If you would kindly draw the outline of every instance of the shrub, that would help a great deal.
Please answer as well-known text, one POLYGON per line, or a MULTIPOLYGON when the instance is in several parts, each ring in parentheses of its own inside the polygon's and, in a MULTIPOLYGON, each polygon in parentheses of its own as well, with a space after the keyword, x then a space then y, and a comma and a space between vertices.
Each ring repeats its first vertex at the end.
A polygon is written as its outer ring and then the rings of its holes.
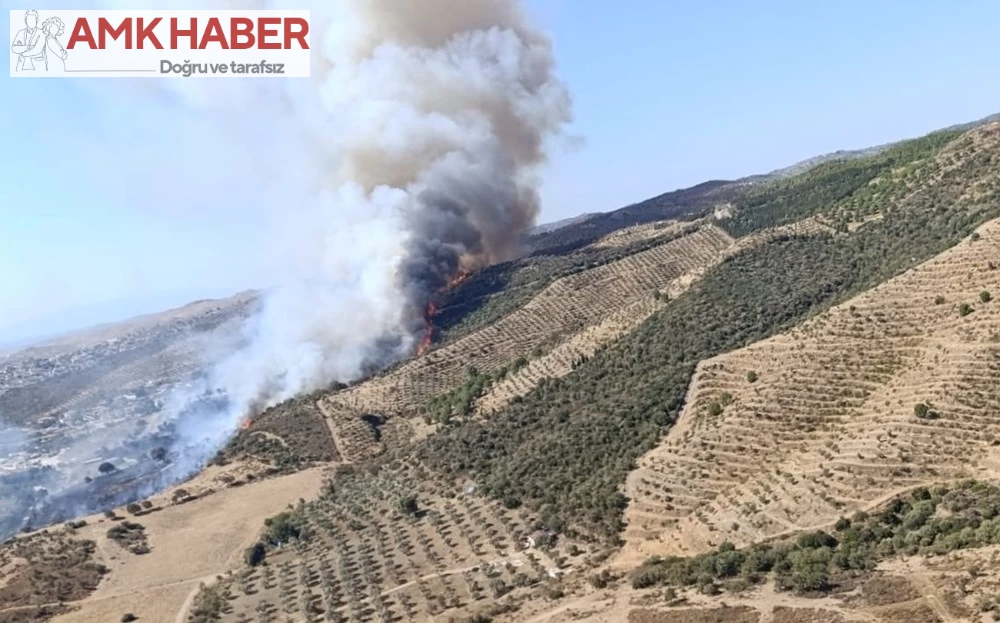
POLYGON ((148 553, 150 550, 147 541, 144 527, 140 524, 128 521, 124 521, 109 529, 106 534, 107 538, 134 554, 141 555, 148 553))
POLYGON ((265 543, 276 546, 292 540, 301 540, 303 536, 303 532, 301 524, 303 520, 299 516, 290 512, 284 512, 265 520, 265 530, 262 539, 265 543))
POLYGON ((941 295, 939 295, 935 297, 934 302, 936 305, 940 305, 945 303, 946 301, 945 297, 941 295))
POLYGON ((143 508, 140 504, 136 503, 131 503, 126 506, 126 511, 134 515, 136 515, 142 512, 143 508))
POLYGON ((799 593, 822 591, 829 589, 829 566, 832 556, 832 550, 826 547, 822 547, 814 549, 803 549, 795 551, 789 554, 790 571, 778 580, 782 588, 790 588, 799 593))
POLYGON ((245 550, 244 557, 246 564, 251 567, 255 567, 264 562, 266 555, 266 549, 264 544, 259 541, 245 550))
POLYGON ((938 413, 932 409, 927 403, 918 403, 914 408, 914 413, 917 418, 929 420, 936 419, 939 417, 938 413))
POLYGON ((988 303, 991 299, 991 293, 985 290, 980 293, 979 297, 982 303, 988 303))
POLYGON ((544 593, 546 598, 550 600, 557 600, 563 598, 565 594, 561 586, 555 585, 551 585, 546 587, 544 593))
POLYGON ((138 620, 138 618, 135 614, 131 613, 127 613, 122 615, 121 619, 121 623, 130 623, 134 621, 138 620))
POLYGON ((791 586, 795 591, 800 593, 826 591, 829 587, 829 574, 825 568, 819 567, 811 567, 811 568, 793 571, 790 577, 790 582, 791 586))
POLYGON ((964 317, 970 314, 974 311, 972 307, 966 303, 962 303, 959 308, 959 313, 960 317, 964 317))
POLYGON ((109 462, 104 462, 99 465, 98 470, 101 474, 108 474, 117 470, 116 466, 109 462))
POLYGON ((408 495, 400 498, 397 503, 400 511, 407 515, 413 515, 417 513, 419 509, 418 501, 415 495, 408 495))
POLYGON ((837 546, 837 540, 826 532, 819 531, 802 534, 798 537, 797 544, 801 549, 833 548, 837 546))
POLYGON ((758 375, 756 371, 751 370, 747 372, 747 381, 750 383, 754 383, 759 379, 758 375))
POLYGON ((609 571, 605 569, 599 573, 594 574, 589 577, 589 581, 591 585, 598 589, 604 589, 610 584, 612 577, 609 571))
POLYGON ((709 405, 708 410, 710 416, 717 417, 723 413, 723 408, 718 402, 714 402, 709 405))

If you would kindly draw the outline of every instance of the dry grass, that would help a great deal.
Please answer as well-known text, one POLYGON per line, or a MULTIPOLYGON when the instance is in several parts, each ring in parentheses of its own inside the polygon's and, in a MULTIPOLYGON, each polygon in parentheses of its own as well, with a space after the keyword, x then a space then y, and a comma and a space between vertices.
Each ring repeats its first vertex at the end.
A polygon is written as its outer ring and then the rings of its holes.
POLYGON ((44 606, 55 607, 62 603, 84 598, 97 588, 106 570, 95 560, 96 544, 63 527, 54 528, 14 539, 0 549, 0 568, 4 569, 0 588, 0 613, 18 611, 24 614, 36 612, 35 608, 44 606))
POLYGON ((865 606, 874 607, 906 602, 918 599, 920 595, 907 578, 900 576, 878 574, 866 579, 861 585, 861 601, 865 606))
POLYGON ((942 618, 928 605, 921 603, 903 605, 880 612, 879 620, 885 623, 943 623, 942 618))
MULTIPOLYGON (((80 608, 55 619, 61 623, 96 621, 117 621, 125 612, 134 612, 145 623, 172 623, 200 582, 207 581, 237 565, 245 548, 255 539, 265 518, 275 514, 301 497, 310 498, 318 491, 323 475, 317 469, 257 482, 238 488, 225 488, 185 504, 169 506, 143 517, 142 521, 151 549, 148 554, 137 556, 124 550, 107 538, 106 533, 111 523, 99 517, 89 518, 88 525, 78 531, 79 537, 92 539, 97 545, 96 559, 108 567, 110 572, 94 593, 78 604, 80 608)), ((200 484, 188 485, 191 490, 200 489, 200 484)))
POLYGON ((810 608, 793 608, 777 606, 773 609, 771 619, 772 623, 841 623, 844 619, 842 614, 829 610, 810 608))
POLYGON ((709 609, 680 609, 668 611, 634 610, 628 616, 628 623, 757 623, 760 619, 760 612, 748 607, 725 607, 709 609))

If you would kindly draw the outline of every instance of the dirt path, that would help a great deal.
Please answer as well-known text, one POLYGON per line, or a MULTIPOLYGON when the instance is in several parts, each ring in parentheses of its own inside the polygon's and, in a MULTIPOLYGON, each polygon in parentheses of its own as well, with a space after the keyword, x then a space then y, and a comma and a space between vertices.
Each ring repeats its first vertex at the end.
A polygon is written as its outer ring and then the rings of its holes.
POLYGON ((215 583, 215 576, 209 576, 195 581, 197 582, 188 594, 184 602, 178 612, 175 618, 175 623, 183 623, 186 619, 194 600, 200 591, 202 583, 208 586, 215 583))
POLYGON ((938 595, 936 589, 925 573, 916 572, 910 575, 909 580, 919 592, 923 595, 928 606, 930 606, 942 621, 944 623, 960 623, 961 620, 952 616, 951 612, 938 595))
MULTIPOLYGON (((387 596, 399 591, 403 590, 418 583, 452 575, 470 572, 480 567, 482 565, 473 565, 468 567, 462 568, 448 569, 444 571, 425 575, 416 579, 383 591, 381 593, 382 596, 387 596)), ((179 621, 177 623, 183 623, 179 621)))

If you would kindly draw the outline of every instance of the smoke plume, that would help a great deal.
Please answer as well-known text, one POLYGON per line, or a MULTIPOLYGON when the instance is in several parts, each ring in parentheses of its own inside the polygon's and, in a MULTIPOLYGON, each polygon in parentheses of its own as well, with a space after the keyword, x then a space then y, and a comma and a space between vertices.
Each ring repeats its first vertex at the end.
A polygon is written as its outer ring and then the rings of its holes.
MULTIPOLYGON (((250 346, 215 367, 211 382, 224 389, 238 413, 254 404, 271 403, 327 384, 357 378, 366 363, 384 364, 413 350, 429 297, 459 272, 515 256, 522 235, 534 224, 539 208, 537 168, 545 160, 545 144, 569 120, 570 102, 564 85, 555 77, 550 41, 528 25, 516 0, 351 0, 313 11, 313 77, 307 81, 271 81, 249 93, 227 81, 167 82, 189 106, 223 111, 244 110, 256 123, 260 113, 248 103, 256 101, 273 110, 283 110, 280 132, 271 136, 285 160, 275 181, 278 189, 294 186, 308 190, 298 197, 303 205, 288 212, 286 204, 272 207, 288 217, 282 228, 297 252, 252 328, 250 346)), ((264 1, 256 8, 273 8, 264 1)))
MULTIPOLYGON (((517 0, 344 0, 312 6, 312 78, 301 80, 195 80, 133 81, 115 85, 113 98, 142 98, 154 108, 169 111, 178 122, 143 129, 143 141, 131 141, 126 152, 112 148, 92 154, 95 174, 123 192, 138 209, 169 213, 196 226, 200 219, 260 223, 271 235, 248 245, 254 252, 241 259, 250 270, 264 265, 272 286, 264 291, 261 310, 244 328, 240 347, 221 354, 210 347, 201 381, 175 394, 162 417, 174 429, 178 476, 199 469, 227 440, 250 412, 331 383, 356 379, 370 366, 385 365, 414 351, 430 297, 460 271, 511 258, 539 211, 538 168, 545 160, 546 146, 570 119, 570 98, 555 74, 550 41, 527 23, 517 0), (163 183, 163 171, 184 171, 183 183, 163 183)), ((243 9, 281 8, 279 1, 239 3, 243 9)), ((162 8, 162 2, 128 2, 122 9, 162 8)), ((105 82, 83 81, 101 97, 111 88, 105 82)))

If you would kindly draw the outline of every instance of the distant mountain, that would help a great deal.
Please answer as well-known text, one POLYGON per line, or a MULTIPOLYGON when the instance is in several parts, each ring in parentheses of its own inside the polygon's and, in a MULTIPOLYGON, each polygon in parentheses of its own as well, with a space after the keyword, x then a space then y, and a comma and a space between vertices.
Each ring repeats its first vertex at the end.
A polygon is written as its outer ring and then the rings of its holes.
MULTIPOLYGON (((876 155, 905 141, 897 141, 876 146, 854 150, 841 150, 807 159, 786 167, 778 169, 766 174, 744 178, 744 181, 754 181, 790 177, 802 173, 823 163, 835 160, 850 160, 864 158, 876 155)), ((953 125, 939 130, 939 132, 949 132, 969 130, 992 122, 1000 119, 1000 112, 978 120, 966 123, 953 125)))

